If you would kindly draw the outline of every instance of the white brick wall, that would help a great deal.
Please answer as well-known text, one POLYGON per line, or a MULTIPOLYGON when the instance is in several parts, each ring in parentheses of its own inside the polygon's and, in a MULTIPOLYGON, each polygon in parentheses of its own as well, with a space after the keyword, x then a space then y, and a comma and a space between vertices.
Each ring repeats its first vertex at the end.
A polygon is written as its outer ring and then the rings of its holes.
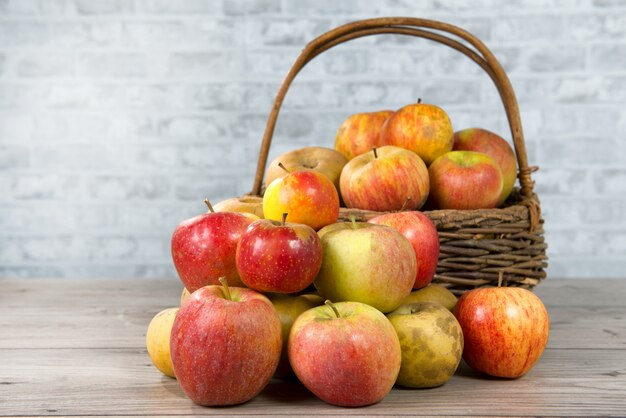
MULTIPOLYGON (((420 0, 5 0, 0 2, 0 277, 21 276, 133 277, 173 276, 168 241, 177 222, 205 210, 201 200, 206 196, 215 201, 249 191, 265 121, 278 84, 305 43, 324 31, 351 20, 386 15, 418 16, 446 21, 466 28, 484 40, 506 67, 519 99, 531 163, 542 167, 535 177, 545 216, 550 260, 549 274, 554 277, 626 277, 626 0, 420 0)), ((352 42, 322 55, 302 72, 284 104, 271 155, 303 145, 332 145, 335 130, 347 115, 359 111, 398 107, 419 97, 444 106, 457 129, 477 125, 508 134, 496 90, 476 66, 455 52, 426 41, 395 37, 377 37, 352 42)))

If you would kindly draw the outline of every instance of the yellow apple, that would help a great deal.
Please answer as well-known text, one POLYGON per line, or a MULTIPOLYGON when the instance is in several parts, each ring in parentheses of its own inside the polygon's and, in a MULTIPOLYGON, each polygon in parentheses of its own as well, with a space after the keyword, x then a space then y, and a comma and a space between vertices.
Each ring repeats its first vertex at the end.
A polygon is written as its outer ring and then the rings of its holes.
POLYGON ((222 201, 213 206, 214 210, 217 212, 240 212, 247 216, 246 214, 251 214, 256 216, 251 219, 257 220, 263 218, 262 198, 258 196, 246 195, 246 196, 231 198, 222 201))
POLYGON ((146 345, 149 357, 156 368, 169 377, 175 378, 170 352, 170 335, 174 320, 179 309, 175 307, 166 309, 158 313, 150 322, 146 335, 146 345))
POLYGON ((339 152, 333 149, 322 147, 305 147, 284 153, 274 159, 268 166, 265 178, 265 186, 269 185, 274 180, 287 174, 286 171, 279 166, 279 162, 289 171, 314 171, 324 175, 332 181, 338 192, 339 188, 339 180, 342 169, 348 160, 339 152))

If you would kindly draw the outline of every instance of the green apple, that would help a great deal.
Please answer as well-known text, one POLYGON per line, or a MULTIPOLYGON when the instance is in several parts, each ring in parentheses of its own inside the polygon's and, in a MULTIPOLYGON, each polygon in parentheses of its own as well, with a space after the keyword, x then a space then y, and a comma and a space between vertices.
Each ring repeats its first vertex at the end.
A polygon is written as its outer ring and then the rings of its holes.
POLYGON ((318 232, 322 243, 323 252, 322 265, 314 284, 320 295, 325 299, 336 301, 354 301, 367 304, 385 313, 396 309, 412 290, 417 270, 417 260, 410 242, 401 234, 388 226, 352 221, 328 225, 318 232))
POLYGON ((430 302, 437 303, 452 311, 456 305, 457 299, 455 295, 445 287, 432 283, 427 286, 418 290, 411 292, 402 303, 403 304, 422 302, 430 302))
POLYGON ((313 294, 305 294, 297 296, 274 293, 267 295, 278 313, 281 324, 283 347, 280 360, 273 377, 281 378, 285 378, 293 375, 293 371, 289 362, 287 349, 289 333, 294 322, 302 313, 314 307, 322 305, 324 301, 319 295, 313 294))
POLYGON ((464 342, 461 327, 453 314, 447 309, 437 303, 423 302, 403 305, 387 315, 398 335, 402 353, 401 367, 396 383, 402 386, 413 388, 425 388, 439 386, 447 382, 457 369, 462 356, 464 342))

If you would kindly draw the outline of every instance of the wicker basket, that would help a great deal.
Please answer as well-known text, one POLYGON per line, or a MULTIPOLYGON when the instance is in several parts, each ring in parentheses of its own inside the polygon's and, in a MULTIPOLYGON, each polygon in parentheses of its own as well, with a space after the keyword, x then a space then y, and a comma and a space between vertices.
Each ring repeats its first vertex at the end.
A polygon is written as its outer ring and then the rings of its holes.
MULTIPOLYGON (((455 49, 468 57, 481 67, 492 79, 500 95, 510 127, 519 168, 518 175, 520 186, 516 188, 502 208, 477 210, 439 210, 423 212, 434 221, 438 231, 441 245, 438 266, 433 282, 443 285, 457 294, 476 287, 497 285, 499 275, 503 274, 503 285, 532 288, 546 277, 547 257, 539 200, 533 190, 534 184, 530 174, 537 169, 528 165, 525 145, 517 101, 510 82, 502 67, 487 47, 476 37, 462 29, 446 23, 418 18, 397 17, 362 20, 343 25, 323 34, 306 45, 290 69, 280 87, 269 115, 258 160, 252 195, 261 196, 263 191, 263 180, 270 146, 276 122, 284 98, 297 73, 311 60, 325 51, 341 43, 366 36, 382 34, 396 34, 414 36, 428 39, 455 49)), ((351 215, 358 220, 366 220, 381 213, 354 209, 340 208, 340 221, 347 221, 351 215)))

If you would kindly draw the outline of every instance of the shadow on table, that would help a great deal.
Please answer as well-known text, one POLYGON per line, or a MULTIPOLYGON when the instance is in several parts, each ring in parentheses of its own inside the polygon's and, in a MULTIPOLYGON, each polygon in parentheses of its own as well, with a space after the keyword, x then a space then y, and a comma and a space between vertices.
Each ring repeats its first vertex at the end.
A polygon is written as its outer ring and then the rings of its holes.
POLYGON ((315 399, 317 399, 316 396, 307 389, 295 377, 287 379, 272 379, 268 385, 264 389, 260 394, 264 396, 272 400, 272 401, 289 403, 305 401, 315 399))

